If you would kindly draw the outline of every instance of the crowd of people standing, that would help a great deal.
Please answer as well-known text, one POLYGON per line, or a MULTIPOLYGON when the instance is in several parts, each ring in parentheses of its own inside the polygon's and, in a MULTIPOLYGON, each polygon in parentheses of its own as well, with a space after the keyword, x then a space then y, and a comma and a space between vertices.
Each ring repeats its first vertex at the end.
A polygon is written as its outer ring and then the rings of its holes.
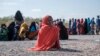
POLYGON ((83 19, 84 18, 79 19, 75 19, 73 18, 69 20, 69 34, 74 35, 88 35, 88 34, 92 35, 96 34, 99 35, 100 33, 100 16, 98 15, 96 19, 94 17, 90 19, 91 18, 87 18, 83 19))

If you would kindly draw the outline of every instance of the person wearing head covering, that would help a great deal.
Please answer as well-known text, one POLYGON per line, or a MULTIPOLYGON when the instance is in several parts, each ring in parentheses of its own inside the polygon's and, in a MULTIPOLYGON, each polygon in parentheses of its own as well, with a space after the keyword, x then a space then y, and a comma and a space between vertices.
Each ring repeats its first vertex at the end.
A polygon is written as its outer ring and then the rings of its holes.
POLYGON ((63 22, 58 22, 57 25, 60 29, 59 33, 60 31, 60 36, 59 36, 61 40, 66 40, 67 39, 68 41, 68 34, 67 29, 63 24, 63 22))
POLYGON ((39 30, 37 41, 35 44, 36 45, 32 48, 29 48, 28 51, 45 51, 53 49, 59 49, 60 48, 59 39, 59 28, 58 27, 53 25, 53 18, 51 16, 47 15, 48 16, 43 17, 42 21, 42 25, 40 29, 39 30))
POLYGON ((87 34, 88 32, 88 25, 87 21, 88 23, 87 18, 85 18, 84 27, 85 31, 84 29, 84 34, 87 34))
POLYGON ((100 33, 100 15, 98 15, 96 21, 96 34, 99 35, 100 33))
POLYGON ((80 35, 80 19, 78 19, 77 22, 77 34, 80 35))
POLYGON ((18 10, 16 13, 14 19, 15 17, 14 21, 9 24, 8 29, 9 33, 8 31, 8 39, 11 40, 18 40, 18 35, 20 27, 20 26, 23 21, 24 20, 20 11, 18 10))
POLYGON ((28 25, 24 22, 23 22, 20 27, 19 34, 19 40, 24 40, 26 37, 26 35, 28 31, 28 25))
POLYGON ((83 17, 80 22, 80 34, 84 34, 84 22, 83 17))
POLYGON ((28 38, 31 40, 35 39, 36 35, 38 34, 37 27, 35 22, 32 22, 29 28, 29 33, 28 38))
POLYGON ((87 20, 87 30, 88 28, 87 32, 89 33, 91 30, 91 29, 90 25, 91 21, 89 17, 87 20))
POLYGON ((72 32, 73 30, 72 34, 75 35, 77 34, 76 28, 77 29, 76 25, 77 23, 75 18, 74 21, 72 28, 72 32))
POLYGON ((65 23, 65 19, 64 18, 62 22, 65 23))
POLYGON ((69 34, 71 34, 71 19, 69 19, 69 34))
POLYGON ((91 31, 89 33, 93 35, 95 34, 95 24, 94 17, 93 17, 90 23, 91 30, 90 28, 91 31))
POLYGON ((8 30, 5 24, 1 24, 0 33, 0 41, 8 41, 8 30))
POLYGON ((40 20, 39 23, 39 28, 43 27, 42 26, 42 20, 40 20))

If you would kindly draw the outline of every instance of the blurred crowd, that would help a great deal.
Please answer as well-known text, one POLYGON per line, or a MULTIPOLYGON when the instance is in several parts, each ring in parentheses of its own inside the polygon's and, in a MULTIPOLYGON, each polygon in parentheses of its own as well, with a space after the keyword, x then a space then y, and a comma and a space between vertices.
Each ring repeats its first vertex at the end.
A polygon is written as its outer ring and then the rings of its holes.
POLYGON ((94 34, 99 35, 100 33, 100 18, 99 14, 96 18, 92 17, 94 18, 84 18, 86 19, 83 18, 79 19, 75 19, 73 18, 69 20, 69 34, 74 35, 96 35, 94 34))

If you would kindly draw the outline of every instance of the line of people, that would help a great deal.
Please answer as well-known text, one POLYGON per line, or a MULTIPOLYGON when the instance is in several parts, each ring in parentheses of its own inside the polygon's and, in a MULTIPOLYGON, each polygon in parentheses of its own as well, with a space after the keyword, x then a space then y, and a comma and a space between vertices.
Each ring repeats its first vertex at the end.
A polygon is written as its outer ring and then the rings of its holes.
MULTIPOLYGON (((27 24, 24 20, 24 19, 21 12, 18 10, 15 15, 14 20, 15 21, 11 22, 7 27, 6 24, 1 24, 0 31, 0 41, 11 41, 22 40, 29 39, 30 40, 37 39, 37 37, 39 30, 42 26, 44 24, 40 23, 43 21, 41 19, 41 21, 37 23, 33 21, 30 25, 31 26, 27 25, 27 24)), ((53 23, 53 25, 57 26, 58 28, 59 26, 60 31, 58 32, 60 32, 59 36, 61 40, 63 40, 68 39, 68 35, 67 28, 66 28, 60 18, 59 20, 55 20, 58 22, 56 24, 54 20, 53 23)))
POLYGON ((94 17, 92 19, 88 18, 82 19, 84 18, 80 19, 75 19, 73 18, 69 20, 69 34, 72 35, 85 35, 89 34, 92 35, 96 34, 99 35, 100 33, 100 16, 98 15, 96 19, 96 21, 94 17))

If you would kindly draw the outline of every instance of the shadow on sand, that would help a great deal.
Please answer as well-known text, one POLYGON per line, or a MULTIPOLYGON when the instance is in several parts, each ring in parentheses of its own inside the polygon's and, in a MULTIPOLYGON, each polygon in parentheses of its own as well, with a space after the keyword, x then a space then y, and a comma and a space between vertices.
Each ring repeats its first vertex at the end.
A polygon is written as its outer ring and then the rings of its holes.
POLYGON ((56 51, 67 52, 83 52, 79 50, 78 50, 65 48, 60 48, 62 49, 54 49, 49 51, 56 51))
POLYGON ((70 41, 78 41, 80 39, 67 39, 70 41))

